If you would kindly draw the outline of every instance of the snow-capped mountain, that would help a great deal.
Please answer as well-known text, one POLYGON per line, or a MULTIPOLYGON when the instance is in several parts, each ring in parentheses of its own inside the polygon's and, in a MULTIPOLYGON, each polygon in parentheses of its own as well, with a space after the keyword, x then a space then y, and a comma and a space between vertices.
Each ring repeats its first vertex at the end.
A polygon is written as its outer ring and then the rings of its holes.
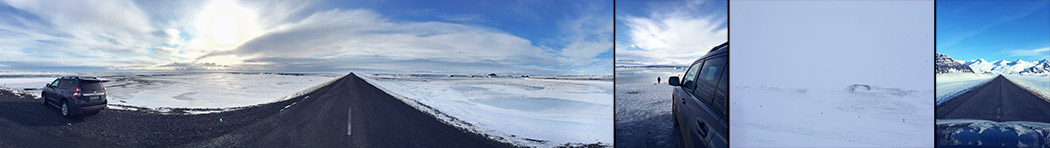
POLYGON ((957 72, 970 73, 974 73, 974 71, 967 65, 965 65, 953 59, 947 55, 943 54, 937 54, 935 58, 935 69, 937 74, 944 73, 953 73, 957 72))
POLYGON ((982 58, 977 59, 969 62, 962 63, 969 66, 970 68, 976 72, 985 72, 989 71, 996 66, 991 63, 986 61, 982 58))
POLYGON ((962 64, 968 65, 974 72, 981 73, 1013 74, 1035 74, 1050 73, 1050 68, 1046 68, 1050 66, 1046 59, 1039 61, 1034 61, 1030 62, 1021 60, 1011 61, 1002 60, 993 62, 988 62, 983 59, 977 59, 972 61, 963 63, 962 64))
POLYGON ((1025 69, 1018 73, 1025 74, 1031 74, 1046 73, 1050 73, 1050 61, 1049 61, 1046 59, 1043 60, 1038 62, 1033 66, 1029 68, 1025 69))

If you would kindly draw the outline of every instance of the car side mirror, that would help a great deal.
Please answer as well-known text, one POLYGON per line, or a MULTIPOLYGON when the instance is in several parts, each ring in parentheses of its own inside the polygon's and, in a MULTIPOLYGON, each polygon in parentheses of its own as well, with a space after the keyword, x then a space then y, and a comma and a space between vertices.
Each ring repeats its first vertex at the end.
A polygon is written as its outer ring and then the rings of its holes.
POLYGON ((47 88, 51 88, 53 86, 50 84, 46 84, 46 85, 47 88))
POLYGON ((675 76, 670 76, 668 79, 668 84, 672 86, 678 86, 682 85, 680 83, 679 77, 675 76))

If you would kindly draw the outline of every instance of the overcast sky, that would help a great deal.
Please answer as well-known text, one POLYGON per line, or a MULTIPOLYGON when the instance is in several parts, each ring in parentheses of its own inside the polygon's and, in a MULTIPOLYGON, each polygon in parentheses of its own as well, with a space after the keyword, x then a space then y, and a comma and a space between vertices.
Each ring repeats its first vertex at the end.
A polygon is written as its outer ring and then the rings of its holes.
POLYGON ((687 66, 700 57, 706 54, 710 49, 727 41, 728 35, 727 0, 704 0, 682 1, 678 0, 664 1, 621 0, 616 2, 616 53, 617 65, 678 65, 687 66))
POLYGON ((741 1, 732 3, 730 11, 732 34, 730 39, 733 43, 730 51, 731 77, 730 86, 766 86, 811 89, 828 89, 839 90, 853 84, 863 84, 884 87, 923 91, 933 90, 934 22, 934 1, 741 1))
POLYGON ((91 71, 121 70, 266 71, 342 71, 482 73, 576 74, 612 74, 613 5, 611 0, 566 1, 558 0, 526 1, 354 1, 285 1, 279 0, 247 1, 216 0, 210 1, 79 1, 3 0, 0 11, 0 70, 91 71))

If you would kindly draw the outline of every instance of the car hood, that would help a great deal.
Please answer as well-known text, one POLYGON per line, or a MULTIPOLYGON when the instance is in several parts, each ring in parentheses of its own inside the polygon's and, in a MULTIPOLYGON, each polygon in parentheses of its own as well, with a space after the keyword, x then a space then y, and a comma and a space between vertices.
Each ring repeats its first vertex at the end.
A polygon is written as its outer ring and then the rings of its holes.
POLYGON ((1000 122, 987 120, 969 119, 940 119, 936 121, 936 127, 935 138, 937 147, 1050 147, 1048 144, 1050 131, 1050 124, 1041 122, 1013 121, 1000 122))

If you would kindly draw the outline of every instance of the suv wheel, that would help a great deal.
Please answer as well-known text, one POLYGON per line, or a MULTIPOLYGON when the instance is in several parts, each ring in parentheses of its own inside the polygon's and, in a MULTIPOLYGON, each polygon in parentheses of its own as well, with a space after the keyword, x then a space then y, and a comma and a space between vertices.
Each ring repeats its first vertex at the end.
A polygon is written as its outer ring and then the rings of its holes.
POLYGON ((63 103, 62 103, 61 107, 61 111, 62 115, 66 117, 70 117, 72 115, 69 112, 68 101, 67 101, 63 103))
POLYGON ((42 93, 41 92, 41 96, 40 100, 41 104, 46 105, 48 105, 46 99, 47 99, 45 95, 42 93))

